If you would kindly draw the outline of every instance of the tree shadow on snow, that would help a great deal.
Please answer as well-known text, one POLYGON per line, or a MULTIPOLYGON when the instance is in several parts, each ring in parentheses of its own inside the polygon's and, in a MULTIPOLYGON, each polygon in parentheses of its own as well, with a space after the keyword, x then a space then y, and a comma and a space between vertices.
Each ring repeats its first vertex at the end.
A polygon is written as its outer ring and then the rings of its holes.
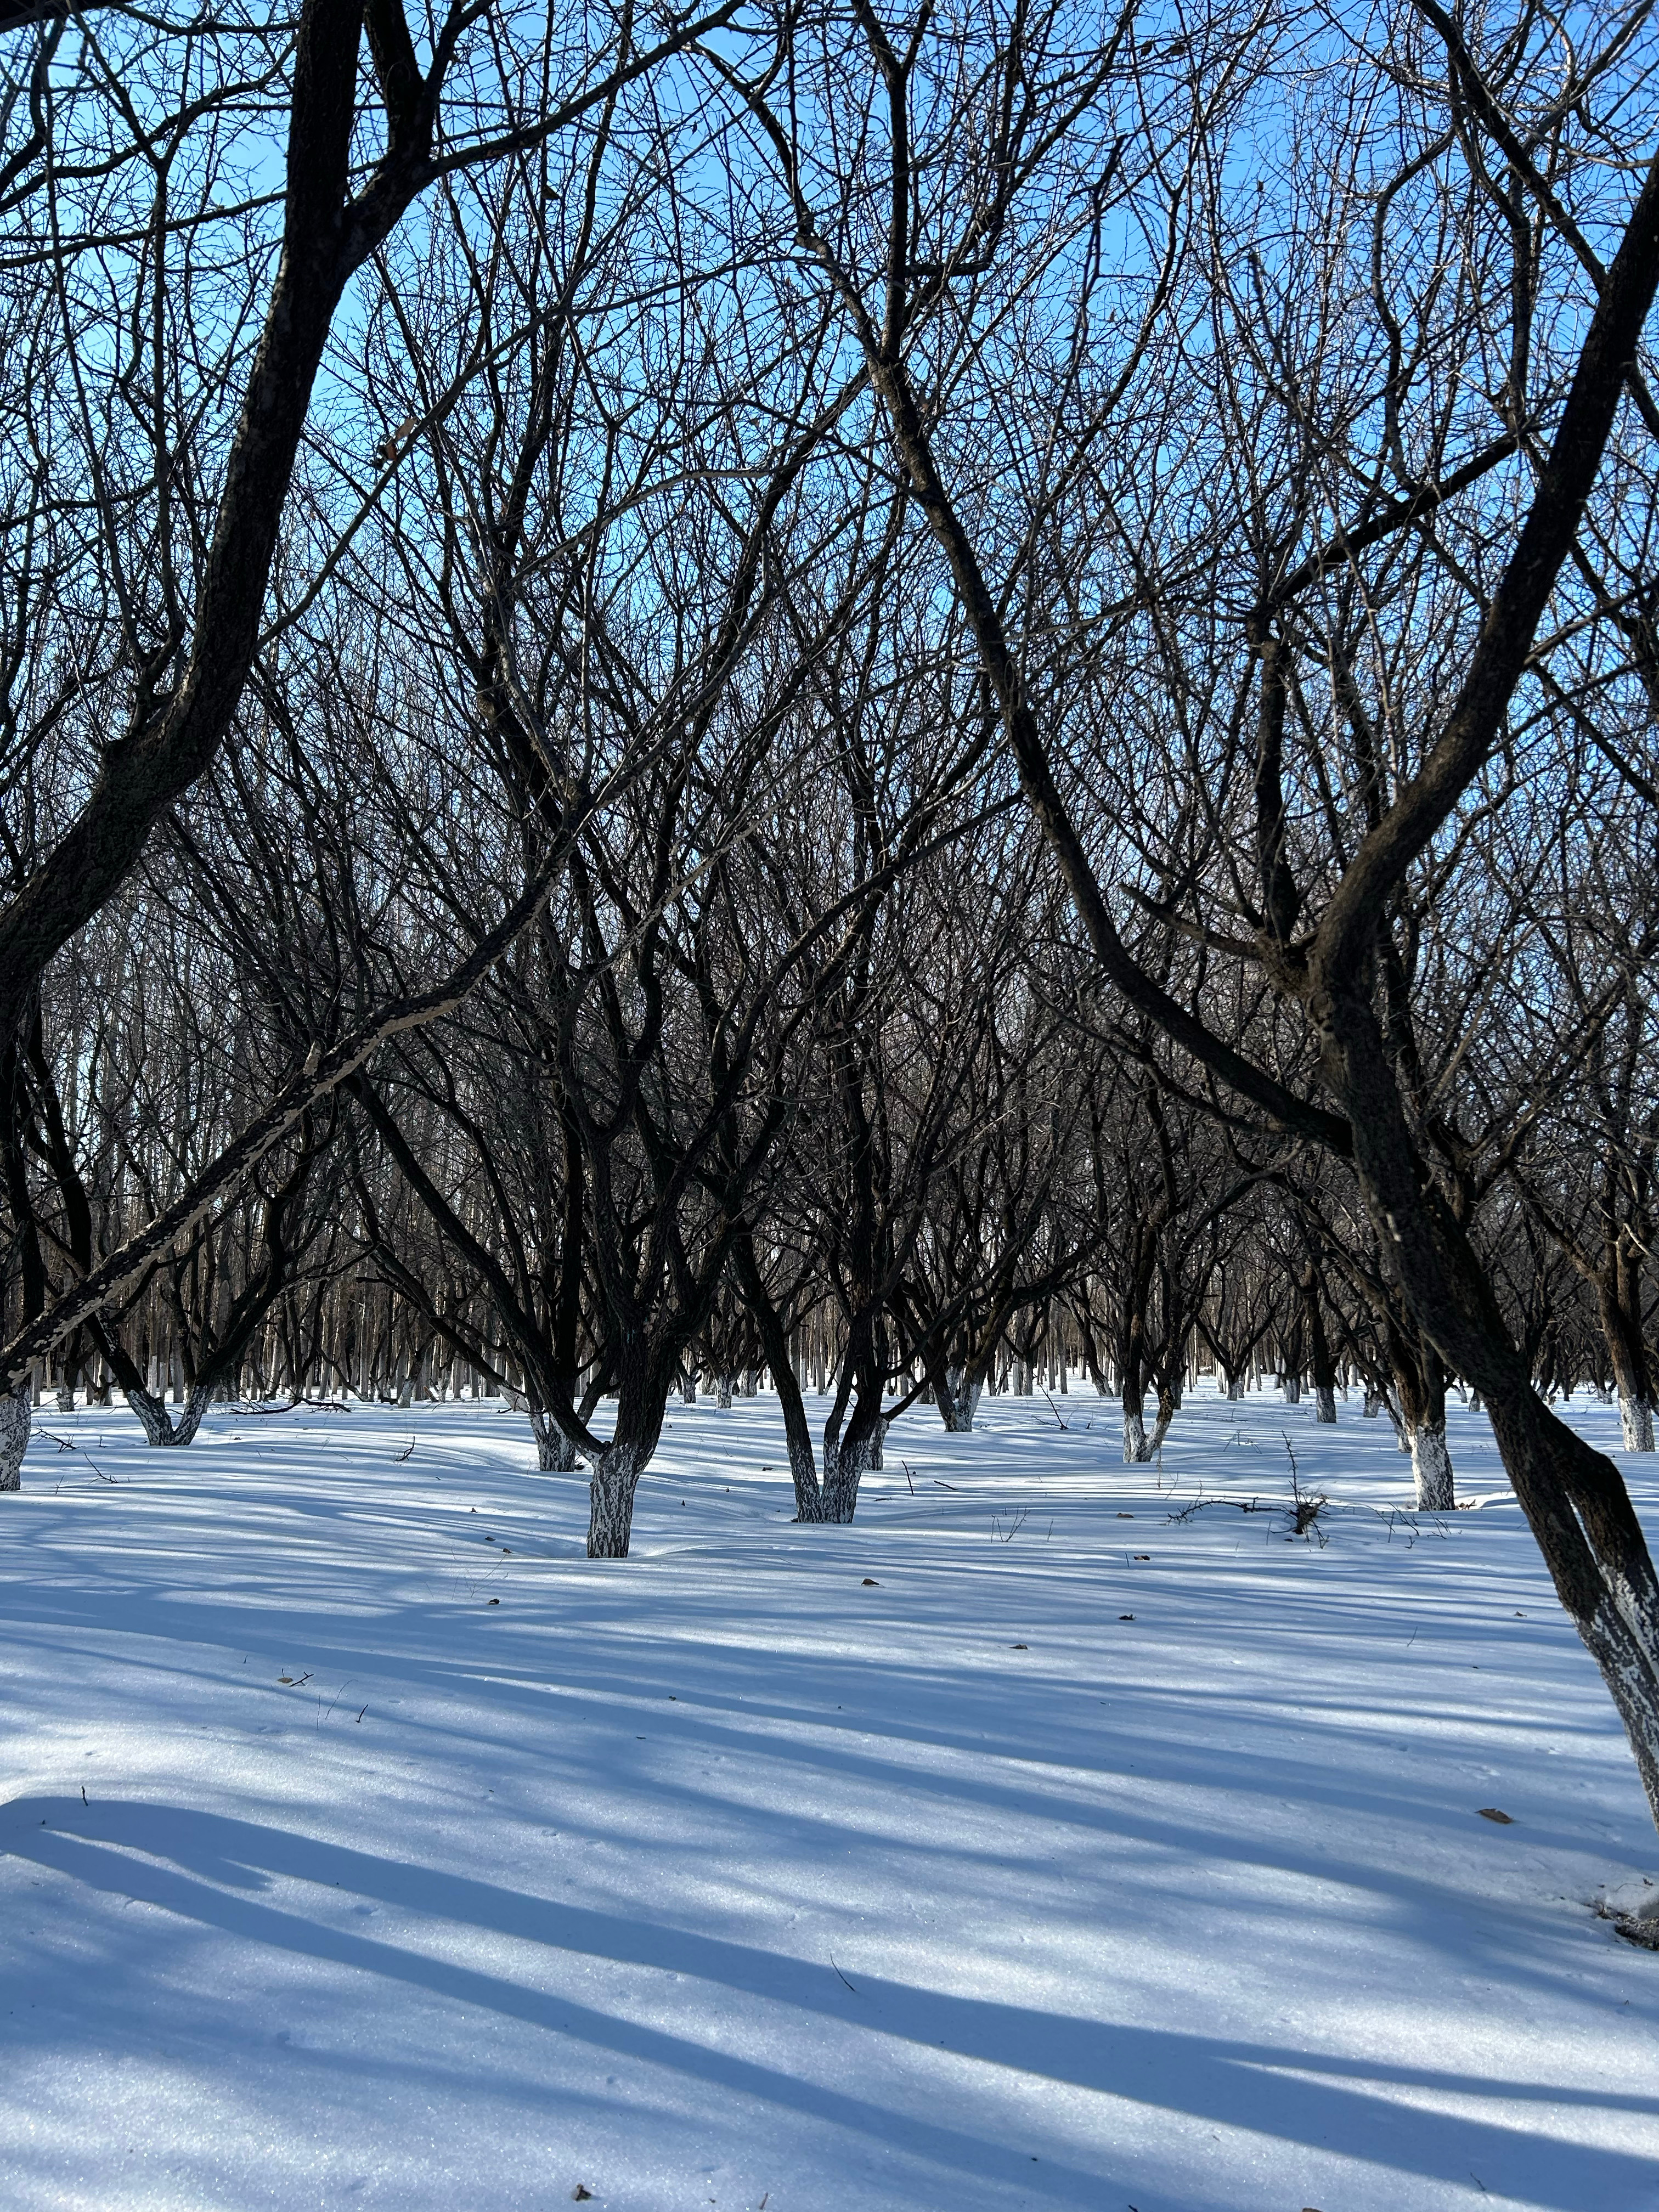
POLYGON ((855 1994, 818 1964, 728 1940, 559 1902, 252 1822, 181 1807, 120 1802, 88 1808, 69 1797, 14 1799, 0 1821, 0 1847, 104 1893, 143 1901, 232 1938, 327 1962, 512 2019, 855 2134, 870 2145, 927 2157, 979 2183, 1000 2180, 1057 2202, 1098 2207, 1102 2176, 1000 2144, 668 2032, 611 2015, 550 1990, 321 1923, 259 1894, 298 1881, 566 1954, 678 1976, 950 2054, 1461 2187, 1476 2168, 1486 2189, 1548 2208, 1626 2202, 1659 2175, 1655 2161, 1540 2133, 1530 2107, 1573 2106, 1659 2117, 1659 2099, 1591 2092, 1082 2019, 917 1988, 860 1973, 855 1994), (1516 2102, 1515 2124, 1453 2117, 1376 2094, 1370 2083, 1516 2102))

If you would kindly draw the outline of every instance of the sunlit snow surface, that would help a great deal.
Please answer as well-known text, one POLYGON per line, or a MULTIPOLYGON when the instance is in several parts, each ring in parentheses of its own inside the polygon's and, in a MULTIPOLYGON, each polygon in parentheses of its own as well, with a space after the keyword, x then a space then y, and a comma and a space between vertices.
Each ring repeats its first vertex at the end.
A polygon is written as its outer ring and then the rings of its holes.
MULTIPOLYGON (((1231 1406, 1199 1388, 1157 1468, 1123 1469, 1113 1409, 1091 1396, 984 1402, 975 1435, 947 1438, 922 1408, 896 1424, 850 1530, 793 1527, 776 1401, 679 1407, 641 1490, 629 1562, 587 1564, 581 1480, 538 1476, 524 1420, 471 1404, 255 1418, 219 1408, 188 1451, 149 1451, 125 1410, 41 1414, 19 1496, 3 1499, 0 2203, 6 2207, 546 2211, 586 2187, 601 2212, 954 2212, 1067 2206, 1098 2212, 1432 2212, 1443 2206, 1659 2209, 1659 1955, 1631 1949, 1588 1906, 1601 1885, 1659 1875, 1659 1853, 1607 1697, 1558 1607, 1478 1415, 1452 1413, 1460 1494, 1502 1496, 1438 1524, 1405 1524, 1410 1468, 1352 1400, 1333 1432, 1273 1395, 1231 1406), (1282 1519, 1220 1508, 1170 1522, 1198 1493, 1285 1498, 1290 1437, 1304 1482, 1330 1493, 1326 1547, 1285 1540, 1282 1519)), ((1651 1540, 1659 1534, 1652 1465, 1626 1459, 1651 1540)), ((1613 1413, 1586 1403, 1573 1416, 1600 1444, 1618 1443, 1613 1413)))

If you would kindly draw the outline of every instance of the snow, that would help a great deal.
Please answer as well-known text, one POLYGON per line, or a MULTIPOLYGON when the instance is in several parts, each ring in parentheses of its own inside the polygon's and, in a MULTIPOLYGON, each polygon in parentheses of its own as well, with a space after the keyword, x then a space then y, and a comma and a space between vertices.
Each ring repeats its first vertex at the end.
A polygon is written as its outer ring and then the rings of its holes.
MULTIPOLYGON (((1610 1704, 1553 1596, 1480 1417, 1453 1405, 1450 1445, 1467 1513, 1411 1522, 1409 1462, 1353 1398, 1333 1431, 1269 1395, 1231 1404, 1198 1388, 1155 1467, 1122 1468, 1119 1410, 1094 1398, 982 1401, 974 1435, 949 1436, 921 1408, 896 1424, 851 1529, 793 1527, 776 1401, 675 1407, 624 1563, 587 1563, 581 1478, 538 1476, 526 1422, 473 1404, 252 1417, 217 1407, 188 1451, 149 1450, 124 1410, 41 1411, 20 1496, 0 1501, 5 1576, 0 2202, 10 2208, 543 2212, 586 2187, 602 2212, 951 2212, 1062 2207, 1092 2212, 1425 2212, 1473 2204, 1620 2212, 1659 2209, 1659 1956, 1621 1942, 1591 1904, 1659 1880, 1659 1852, 1610 1704), (1288 1498, 1290 1440, 1327 1542, 1285 1541, 1285 1517, 1190 1502, 1288 1498)), ((1605 1448, 1619 1443, 1617 1409, 1582 1404, 1573 1416, 1605 1448)), ((1650 1535, 1656 1525, 1653 1463, 1626 1459, 1650 1535)))

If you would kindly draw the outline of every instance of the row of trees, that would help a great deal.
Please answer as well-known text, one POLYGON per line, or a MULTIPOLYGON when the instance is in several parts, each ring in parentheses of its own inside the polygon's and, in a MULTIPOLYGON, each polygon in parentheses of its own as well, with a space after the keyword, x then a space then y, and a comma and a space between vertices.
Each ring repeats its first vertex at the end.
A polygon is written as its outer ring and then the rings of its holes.
MULTIPOLYGON (((842 1517, 896 1407, 921 1397, 951 1429, 969 1429, 981 1389, 1065 1389, 1073 1373, 1121 1399, 1125 1460, 1152 1457, 1200 1370, 1237 1395, 1250 1376, 1272 1372, 1334 1421, 1338 1383, 1389 1409, 1413 1457, 1419 1504, 1452 1504, 1444 1437, 1445 1369, 1413 1325, 1346 1181, 1271 1129, 1231 1127, 1174 1089, 1153 1055, 1110 1035, 1073 975, 1044 962, 1032 878, 1001 861, 1023 903, 983 940, 985 899, 921 923, 923 885, 957 899, 950 848, 906 874, 867 947, 855 1022, 840 985, 801 1024, 767 1101, 775 1124, 739 1206, 717 1216, 700 1165, 670 1222, 677 1263, 656 1271, 653 1306, 632 1305, 663 1220, 639 1124, 602 1126, 618 1077, 588 1036, 564 1068, 530 951, 504 960, 455 1016, 384 1056, 33 1370, 33 1390, 123 1392, 155 1443, 188 1443, 214 1393, 337 1390, 406 1401, 434 1387, 510 1393, 529 1413, 546 1467, 571 1470, 599 1404, 619 1395, 622 1337, 643 1310, 664 1331, 653 1416, 696 1375, 719 1393, 775 1369, 784 1392, 847 1389, 825 1462, 847 1461, 842 1517), (941 1001, 946 945, 977 954, 973 988, 954 1008, 941 1001)), ((68 1042, 62 1087, 42 1055, 31 1072, 37 1119, 15 1160, 14 1212, 42 1275, 65 1253, 88 1273, 162 1212, 258 1103, 242 975, 225 958, 213 1000, 226 1029, 205 1032, 203 989, 158 991, 122 962, 191 904, 159 896, 143 869, 148 921, 118 915, 101 973, 64 962, 76 999, 54 1013, 68 1042)), ((1629 1121, 1633 1057, 1628 1024, 1619 1028, 1626 1103, 1614 1116, 1596 1053, 1531 1136, 1517 1169, 1482 1195, 1475 1231, 1513 1334, 1548 1394, 1588 1381, 1620 1401, 1629 1448, 1650 1450, 1654 1284, 1640 1265, 1650 1204, 1652 1128, 1629 1121)), ((672 1139, 709 1091, 711 1024, 661 1048, 646 1088, 672 1139)), ((814 1444, 793 1409, 799 1510, 823 1517, 814 1444)), ((169 943, 165 974, 200 976, 225 951, 208 937, 169 943)), ((278 941, 274 914, 254 940, 278 941)))
POLYGON ((0 980, 7 1481, 46 1366, 111 1378, 164 1443, 282 1338, 292 1380, 328 1361, 374 1384, 441 1348, 526 1401, 550 1465, 589 1463, 592 1551, 624 1553, 635 1490, 687 1368, 772 1372, 803 1518, 847 1518, 895 1403, 924 1395, 963 1427, 988 1375, 1060 1340, 1123 1399, 1127 1449, 1152 1449, 1200 1355, 1232 1376, 1267 1355, 1330 1410, 1340 1371, 1390 1399, 1428 1502, 1447 1500, 1446 1378, 1479 1394, 1557 1587, 1615 1698, 1659 1817, 1659 1583, 1620 1472, 1550 1409, 1548 1390, 1586 1375, 1618 1391, 1632 1448, 1652 1442, 1656 749, 1655 401, 1641 341, 1659 277, 1658 114, 1642 7, 1494 10, 1012 2, 886 19, 872 5, 533 14, 301 0, 293 20, 11 2, 0 134, 0 781, 6 805, 0 980), (815 1436, 799 1380, 817 1358, 832 1403, 815 1436))

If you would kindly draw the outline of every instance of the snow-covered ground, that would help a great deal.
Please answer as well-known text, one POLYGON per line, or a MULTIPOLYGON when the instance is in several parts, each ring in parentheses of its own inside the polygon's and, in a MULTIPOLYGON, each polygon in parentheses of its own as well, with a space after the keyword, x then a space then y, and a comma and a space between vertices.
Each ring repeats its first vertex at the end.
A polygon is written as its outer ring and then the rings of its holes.
MULTIPOLYGON (((1198 1389, 1156 1468, 1123 1469, 1112 1409, 1093 1400, 986 1401, 975 1436, 946 1437, 925 1410, 897 1423, 850 1530, 793 1527, 776 1401, 675 1409, 624 1565, 586 1562, 581 1480, 538 1476, 523 1420, 472 1405, 251 1418, 218 1410, 188 1452, 149 1451, 124 1410, 41 1414, 20 1496, 0 1500, 4 1805, 0 1805, 0 2206, 544 2212, 581 2190, 613 2212, 957 2212, 1060 2206, 1088 2212, 1425 2212, 1478 2203, 1631 2212, 1659 2209, 1659 1955, 1631 1949, 1589 1907, 1601 1885, 1659 1875, 1659 1853, 1613 1712, 1507 1494, 1437 1525, 1406 1523, 1409 1466, 1353 1401, 1334 1432, 1273 1396, 1232 1406, 1198 1389), (1304 1485, 1329 1492, 1323 1548, 1225 1506, 1169 1518, 1203 1492, 1284 1500, 1290 1438, 1304 1485)), ((1484 1420, 1454 1408, 1452 1445, 1463 1496, 1504 1490, 1484 1420)), ((1627 1460, 1650 1538, 1659 1535, 1654 1474, 1627 1460)), ((1611 1411, 1576 1411, 1598 1443, 1618 1442, 1611 1411)))

